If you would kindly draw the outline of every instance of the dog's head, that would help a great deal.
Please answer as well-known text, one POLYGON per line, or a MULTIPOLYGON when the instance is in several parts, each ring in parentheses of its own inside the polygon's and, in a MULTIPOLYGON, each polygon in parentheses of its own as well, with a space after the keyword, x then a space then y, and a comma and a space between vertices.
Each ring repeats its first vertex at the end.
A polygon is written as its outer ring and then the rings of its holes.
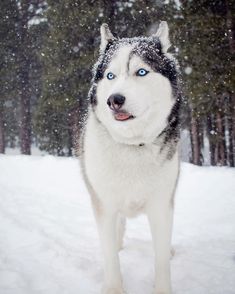
POLYGON ((121 39, 114 38, 106 23, 101 26, 101 36, 100 57, 94 69, 93 85, 90 91, 90 98, 93 109, 98 119, 106 128, 115 141, 122 143, 131 144, 149 143, 153 142, 160 133, 166 128, 169 123, 169 117, 176 102, 177 90, 177 73, 175 61, 167 52, 170 45, 168 34, 168 26, 166 22, 161 22, 158 32, 150 37, 125 38, 121 39))

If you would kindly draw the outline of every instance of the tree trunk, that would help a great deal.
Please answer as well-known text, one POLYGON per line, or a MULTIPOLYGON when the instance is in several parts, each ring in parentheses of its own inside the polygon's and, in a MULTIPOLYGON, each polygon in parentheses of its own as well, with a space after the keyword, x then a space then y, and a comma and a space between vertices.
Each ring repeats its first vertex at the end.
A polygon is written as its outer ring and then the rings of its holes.
POLYGON ((192 157, 192 163, 198 165, 202 165, 201 154, 200 140, 199 129, 198 119, 192 114, 191 117, 191 122, 190 135, 191 139, 192 157))
MULTIPOLYGON (((229 104, 229 123, 228 121, 229 127, 229 160, 230 166, 235 166, 235 96, 232 92, 230 97, 229 104)), ((235 52, 235 19, 234 6, 234 2, 230 0, 226 0, 225 2, 226 6, 226 22, 228 34, 228 39, 231 56, 234 56, 235 52)), ((234 59, 232 59, 232 64, 230 65, 234 67, 234 65, 234 59)))
MULTIPOLYGON (((234 142, 232 144, 233 146, 233 158, 235 158, 235 95, 233 92, 231 95, 232 104, 231 102, 231 116, 232 132, 232 139, 230 139, 234 142)), ((235 165, 235 161, 234 163, 233 167, 235 165)))
POLYGON ((230 103, 231 111, 230 109, 231 113, 231 139, 230 137, 231 143, 231 151, 232 155, 230 156, 233 156, 233 165, 231 166, 235 166, 235 94, 233 93, 231 93, 231 105, 230 103))
POLYGON ((227 115, 228 131, 229 142, 228 151, 228 162, 231 167, 233 167, 235 166, 234 155, 234 147, 235 149, 234 143, 235 143, 233 139, 234 133, 234 127, 233 123, 234 123, 233 113, 233 109, 231 101, 231 97, 230 95, 228 102, 228 117, 227 115))
POLYGON ((227 137, 227 123, 226 125, 227 117, 226 119, 227 114, 225 113, 223 113, 222 122, 222 135, 223 133, 222 140, 223 149, 224 151, 225 165, 228 165, 228 155, 227 140, 226 135, 227 137))
POLYGON ((0 153, 5 153, 5 143, 4 128, 3 112, 3 107, 4 106, 0 105, 0 153))
POLYGON ((21 89, 19 93, 20 95, 20 145, 21 153, 30 155, 31 153, 31 124, 30 103, 30 98, 29 83, 29 79, 27 71, 23 76, 21 87, 21 89))
POLYGON ((225 140, 225 136, 223 124, 223 116, 221 111, 219 109, 216 114, 216 126, 218 141, 217 139, 218 149, 218 160, 217 165, 218 163, 221 167, 222 166, 226 165, 226 156, 224 140, 225 140))
POLYGON ((30 48, 30 41, 28 31, 28 15, 29 11, 30 1, 26 0, 22 5, 19 17, 19 33, 21 45, 19 48, 18 55, 20 67, 18 77, 19 75, 19 92, 18 90, 20 101, 20 122, 19 126, 20 148, 22 154, 31 154, 31 123, 30 106, 31 94, 29 77, 30 73, 30 53, 31 55, 30 48))
POLYGON ((215 131, 214 120, 213 115, 211 115, 207 117, 207 130, 209 142, 210 158, 210 162, 212 166, 215 166, 216 164, 216 154, 215 137, 215 131))

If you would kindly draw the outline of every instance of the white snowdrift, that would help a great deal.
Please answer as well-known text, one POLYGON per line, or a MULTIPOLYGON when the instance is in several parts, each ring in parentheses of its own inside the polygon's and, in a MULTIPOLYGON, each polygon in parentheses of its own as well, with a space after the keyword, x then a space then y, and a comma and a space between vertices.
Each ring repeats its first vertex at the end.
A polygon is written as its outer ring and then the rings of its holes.
MULTIPOLYGON (((88 195, 81 176, 78 159, 65 158, 26 156, 0 156, 0 294, 85 294, 100 293, 102 281, 102 261, 96 228, 88 195)), ((235 170, 231 168, 198 167, 183 163, 176 199, 173 245, 176 251, 175 256, 172 260, 172 279, 174 294, 230 294, 235 293, 235 170)), ((120 254, 124 283, 128 294, 151 294, 153 287, 153 253, 149 229, 145 216, 129 220, 125 241, 125 248, 120 254)))

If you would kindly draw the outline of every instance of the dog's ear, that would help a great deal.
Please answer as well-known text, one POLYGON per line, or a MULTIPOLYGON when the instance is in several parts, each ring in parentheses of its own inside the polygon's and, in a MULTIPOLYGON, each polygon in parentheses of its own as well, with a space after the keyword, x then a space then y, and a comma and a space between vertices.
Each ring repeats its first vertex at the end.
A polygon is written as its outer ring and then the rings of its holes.
POLYGON ((154 35, 154 36, 158 37, 161 43, 162 47, 162 50, 165 54, 171 45, 169 38, 169 29, 168 25, 166 21, 161 21, 159 27, 157 31, 154 35))
POLYGON ((103 52, 104 51, 106 47, 109 42, 115 39, 115 38, 112 34, 107 24, 105 23, 103 24, 102 24, 100 29, 101 37, 100 52, 103 52))

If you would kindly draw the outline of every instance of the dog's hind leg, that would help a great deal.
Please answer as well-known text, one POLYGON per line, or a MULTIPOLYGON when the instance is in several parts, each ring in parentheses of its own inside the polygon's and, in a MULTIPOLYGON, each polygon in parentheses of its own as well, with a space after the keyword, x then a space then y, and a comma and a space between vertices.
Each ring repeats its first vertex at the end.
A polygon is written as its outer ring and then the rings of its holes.
POLYGON ((123 240, 125 232, 126 226, 126 221, 125 217, 124 217, 120 215, 119 214, 117 221, 117 237, 118 249, 119 251, 123 249, 123 240))

